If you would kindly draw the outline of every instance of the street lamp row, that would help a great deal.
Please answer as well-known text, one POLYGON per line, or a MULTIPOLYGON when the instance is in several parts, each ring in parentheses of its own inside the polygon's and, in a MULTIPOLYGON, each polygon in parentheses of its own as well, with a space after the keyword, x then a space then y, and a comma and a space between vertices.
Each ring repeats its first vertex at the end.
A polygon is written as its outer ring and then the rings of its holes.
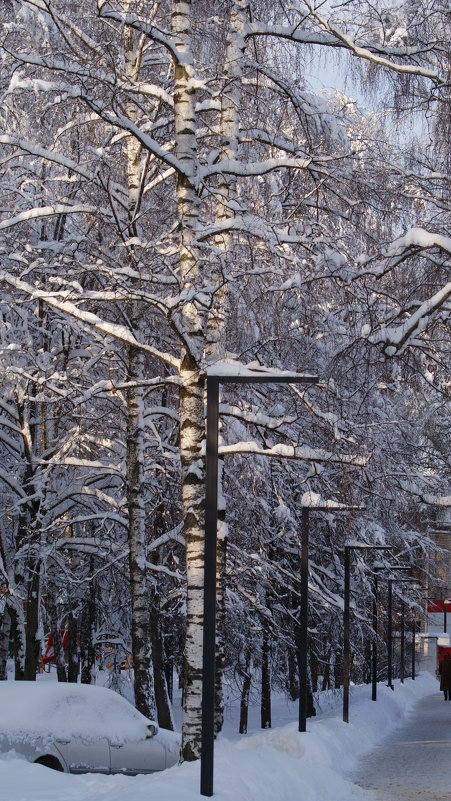
MULTIPOLYGON (((349 722, 349 695, 350 673, 350 556, 351 550, 390 550, 392 546, 382 545, 371 545, 364 543, 355 543, 351 544, 345 544, 344 559, 344 603, 343 626, 344 634, 343 657, 343 722, 349 722)), ((377 637, 377 609, 375 610, 373 605, 373 625, 374 637, 377 637)), ((373 643, 373 677, 377 670, 377 658, 373 643)))
MULTIPOLYGON (((242 368, 229 370, 227 365, 218 365, 216 369, 209 369, 207 375, 206 480, 205 515, 204 593, 202 713, 201 777, 200 788, 201 795, 213 796, 214 741, 215 650, 216 632, 216 559, 217 537, 218 463, 219 387, 220 383, 317 384, 318 376, 242 368)), ((332 501, 321 501, 310 493, 310 503, 303 498, 301 540, 301 584, 298 661, 300 686, 299 707, 299 731, 303 733, 306 729, 307 697, 307 659, 309 510, 360 511, 362 507, 350 506, 332 501)), ((349 676, 349 555, 352 548, 363 548, 386 549, 388 546, 373 546, 358 543, 345 545, 345 602, 346 634, 348 654, 344 662, 344 689, 346 685, 346 702, 344 696, 343 719, 348 717, 349 676)))
POLYGON ((298 652, 299 688, 299 721, 298 728, 299 732, 306 732, 307 706, 307 665, 308 643, 308 579, 309 547, 309 521, 310 511, 330 511, 336 512, 362 511, 364 507, 345 504, 334 501, 321 499, 316 493, 306 492, 302 499, 301 551, 300 600, 301 615, 299 625, 298 652))
POLYGON ((252 368, 224 363, 208 369, 206 383, 206 400, 207 410, 206 433, 206 473, 205 518, 204 589, 203 665, 202 670, 202 706, 201 767, 200 794, 209 797, 213 795, 214 751, 215 660, 216 626, 216 566, 218 506, 218 449, 219 427, 219 384, 246 384, 253 383, 276 384, 317 384, 318 376, 252 368))

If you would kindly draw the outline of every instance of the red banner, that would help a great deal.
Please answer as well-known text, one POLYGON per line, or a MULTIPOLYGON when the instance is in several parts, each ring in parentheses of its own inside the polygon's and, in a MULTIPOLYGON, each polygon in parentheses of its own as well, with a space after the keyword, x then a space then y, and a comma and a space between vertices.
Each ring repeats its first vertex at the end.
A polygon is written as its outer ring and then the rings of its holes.
MULTIPOLYGON (((44 664, 54 661, 55 656, 54 655, 53 638, 51 632, 48 636, 46 650, 43 656, 43 660, 44 664)), ((66 629, 62 635, 62 644, 63 650, 67 650, 68 642, 68 634, 66 629)))

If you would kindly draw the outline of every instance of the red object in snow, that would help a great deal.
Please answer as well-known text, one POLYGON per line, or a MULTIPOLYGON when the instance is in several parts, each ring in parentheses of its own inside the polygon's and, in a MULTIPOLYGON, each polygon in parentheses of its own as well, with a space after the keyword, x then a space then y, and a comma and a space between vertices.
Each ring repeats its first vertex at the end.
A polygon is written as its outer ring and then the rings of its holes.
MULTIPOLYGON (((46 650, 43 656, 43 660, 44 664, 54 661, 55 656, 54 652, 53 639, 51 632, 48 636, 46 650)), ((68 644, 68 633, 66 629, 62 636, 62 646, 63 650, 67 650, 68 644)))
MULTIPOLYGON (((444 609, 445 601, 444 599, 428 599, 428 607, 427 609, 428 613, 444 613, 444 609)), ((451 603, 447 602, 447 611, 451 611, 451 603)))
POLYGON ((445 654, 446 653, 448 653, 451 658, 451 647, 443 646, 438 646, 437 649, 437 669, 442 661, 445 654))

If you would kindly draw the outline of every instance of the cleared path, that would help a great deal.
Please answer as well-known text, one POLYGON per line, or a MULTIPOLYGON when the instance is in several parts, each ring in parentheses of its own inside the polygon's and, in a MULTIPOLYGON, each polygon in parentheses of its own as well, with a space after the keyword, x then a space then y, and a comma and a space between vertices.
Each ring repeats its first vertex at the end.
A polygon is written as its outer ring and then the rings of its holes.
POLYGON ((369 791, 368 798, 379 801, 451 801, 451 701, 444 701, 442 693, 435 693, 420 700, 413 708, 404 724, 379 744, 373 752, 362 759, 358 771, 351 778, 356 784, 369 791))

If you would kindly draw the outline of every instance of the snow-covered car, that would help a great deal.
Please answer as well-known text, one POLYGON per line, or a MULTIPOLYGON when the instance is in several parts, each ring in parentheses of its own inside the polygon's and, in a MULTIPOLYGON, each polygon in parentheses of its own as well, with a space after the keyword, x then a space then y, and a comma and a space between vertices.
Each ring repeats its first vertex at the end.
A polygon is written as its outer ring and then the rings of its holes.
POLYGON ((146 718, 118 693, 103 687, 47 681, 28 682, 0 681, 0 752, 13 751, 29 760, 63 772, 78 773, 91 772, 133 774, 160 771, 173 765, 178 761, 180 736, 176 733, 158 728, 156 723, 146 718))

